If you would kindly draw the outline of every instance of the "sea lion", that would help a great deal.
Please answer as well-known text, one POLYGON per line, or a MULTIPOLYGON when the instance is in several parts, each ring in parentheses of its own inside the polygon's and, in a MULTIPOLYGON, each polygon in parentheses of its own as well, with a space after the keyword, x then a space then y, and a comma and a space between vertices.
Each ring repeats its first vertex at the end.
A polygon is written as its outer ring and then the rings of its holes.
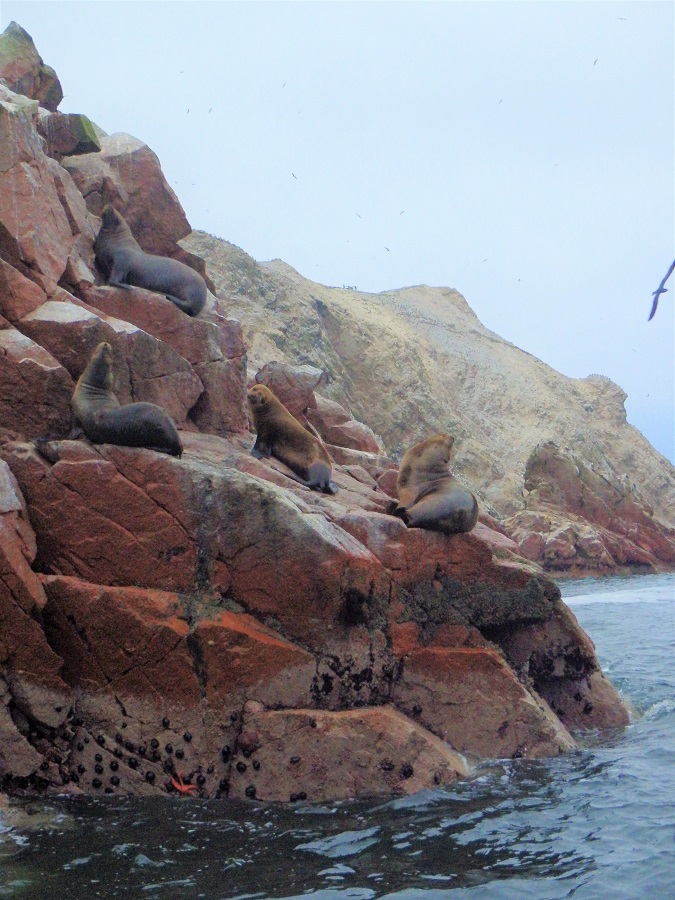
POLYGON ((183 449, 175 424, 166 411, 158 405, 147 402, 137 402, 121 406, 113 392, 113 365, 111 344, 102 341, 96 348, 87 367, 78 380, 71 401, 74 428, 80 427, 88 439, 94 443, 104 443, 134 447, 143 447, 180 457, 183 449))
POLYGON ((127 223, 121 214, 109 204, 103 210, 101 227, 94 243, 96 265, 105 276, 109 285, 126 289, 135 286, 162 293, 189 316, 196 316, 205 306, 207 290, 205 281, 199 273, 180 261, 166 257, 145 253, 134 238, 127 223))
POLYGON ((455 438, 445 433, 439 433, 409 449, 403 457, 397 481, 397 493, 399 501, 392 512, 403 519, 407 525, 451 534, 473 530, 478 518, 478 506, 476 497, 452 476, 448 466, 455 438))
POLYGON ((297 481, 305 486, 333 494, 337 492, 337 487, 331 480, 332 469, 329 454, 321 441, 299 423, 266 385, 256 383, 247 393, 257 435, 251 454, 257 458, 274 456, 286 465, 295 475, 297 481))

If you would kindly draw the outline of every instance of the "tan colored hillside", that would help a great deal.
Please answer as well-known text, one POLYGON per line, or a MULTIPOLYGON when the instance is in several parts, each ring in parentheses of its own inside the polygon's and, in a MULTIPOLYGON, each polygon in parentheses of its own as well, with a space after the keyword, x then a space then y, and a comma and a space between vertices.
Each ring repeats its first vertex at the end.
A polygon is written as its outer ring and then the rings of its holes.
POLYGON ((183 242, 189 250, 207 259, 208 271, 230 315, 240 319, 249 351, 249 363, 254 369, 273 359, 312 364, 327 371, 327 384, 319 390, 342 403, 383 438, 388 452, 396 456, 412 443, 437 430, 448 430, 457 436, 455 470, 477 488, 494 511, 505 517, 523 508, 524 474, 528 459, 538 443, 551 440, 614 485, 621 485, 638 501, 652 507, 660 521, 675 525, 675 470, 626 419, 623 390, 604 376, 570 379, 486 329, 457 290, 421 285, 374 295, 311 283, 280 259, 260 264, 234 245, 196 231, 183 242))

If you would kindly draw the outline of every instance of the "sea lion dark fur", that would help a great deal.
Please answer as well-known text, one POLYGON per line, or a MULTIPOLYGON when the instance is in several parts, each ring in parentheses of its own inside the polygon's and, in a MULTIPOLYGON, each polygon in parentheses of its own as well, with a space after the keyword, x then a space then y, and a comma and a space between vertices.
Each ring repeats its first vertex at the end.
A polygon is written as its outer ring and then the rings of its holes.
POLYGON ((189 316, 196 316, 204 308, 207 292, 206 283, 200 274, 180 261, 161 256, 145 253, 134 238, 128 225, 122 215, 108 204, 103 210, 101 227, 94 244, 96 265, 105 276, 109 285, 126 289, 135 286, 162 293, 189 316))
POLYGON ((445 433, 440 433, 412 447, 403 457, 397 481, 397 493, 399 501, 393 512, 404 520, 407 525, 451 534, 471 531, 478 520, 478 504, 475 496, 458 482, 451 474, 448 466, 455 438, 445 433))
POLYGON ((175 424, 166 411, 155 403, 139 402, 121 406, 113 392, 113 362, 111 344, 102 341, 95 350, 86 369, 78 380, 71 401, 74 425, 80 427, 88 439, 94 443, 105 443, 133 447, 143 447, 180 457, 183 449, 175 424))
POLYGON ((300 483, 327 493, 333 494, 337 492, 337 487, 331 480, 332 469, 330 457, 323 443, 299 423, 266 385, 256 384, 247 393, 257 435, 251 454, 257 458, 274 456, 291 469, 300 483))

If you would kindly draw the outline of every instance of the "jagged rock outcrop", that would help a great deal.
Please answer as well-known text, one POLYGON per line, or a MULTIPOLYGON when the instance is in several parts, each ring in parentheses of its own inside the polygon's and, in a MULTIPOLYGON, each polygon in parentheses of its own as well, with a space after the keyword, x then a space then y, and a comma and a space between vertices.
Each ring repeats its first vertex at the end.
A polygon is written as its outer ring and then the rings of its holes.
POLYGON ((98 204, 118 201, 146 251, 184 253, 176 242, 190 227, 152 152, 133 138, 96 134, 102 150, 64 158, 39 135, 39 104, 0 85, 0 627, 0 786, 142 795, 176 792, 206 796, 320 800, 369 794, 407 793, 467 774, 466 756, 552 756, 575 746, 569 727, 599 728, 627 722, 626 707, 601 672, 591 643, 565 608, 556 585, 486 516, 472 533, 450 536, 411 529, 388 514, 393 467, 375 433, 352 418, 350 409, 313 393, 322 371, 299 355, 251 375, 272 380, 326 440, 334 460, 335 497, 310 491, 288 477, 282 467, 252 457, 247 408, 247 330, 229 316, 230 297, 211 297, 200 317, 190 319, 160 294, 105 287, 93 263, 98 204), (113 345, 116 395, 123 402, 149 400, 168 408, 181 430, 183 457, 69 439, 71 392, 95 345, 104 339, 113 345))
MULTIPOLYGON (((313 283, 279 260, 260 264, 234 245, 196 231, 183 243, 204 258, 228 313, 240 321, 252 364, 259 368, 272 359, 311 365, 326 373, 319 391, 383 437, 385 451, 396 459, 413 444, 437 431, 449 431, 457 438, 453 474, 478 494, 482 508, 507 528, 514 515, 512 535, 520 543, 538 523, 527 515, 525 472, 536 445, 550 441, 568 450, 589 469, 637 487, 632 499, 667 532, 675 526, 675 469, 626 420, 624 391, 608 379, 597 375, 572 380, 485 329, 458 291, 421 285, 375 295, 313 283)), ((571 540, 562 540, 574 559, 565 567, 545 553, 532 556, 553 572, 660 571, 673 565, 660 553, 635 553, 619 531, 602 567, 571 540)), ((570 528, 570 535, 584 520, 583 511, 556 506, 556 530, 570 528)), ((532 542, 522 552, 532 555, 532 542)), ((666 540, 675 550, 672 536, 666 540)))

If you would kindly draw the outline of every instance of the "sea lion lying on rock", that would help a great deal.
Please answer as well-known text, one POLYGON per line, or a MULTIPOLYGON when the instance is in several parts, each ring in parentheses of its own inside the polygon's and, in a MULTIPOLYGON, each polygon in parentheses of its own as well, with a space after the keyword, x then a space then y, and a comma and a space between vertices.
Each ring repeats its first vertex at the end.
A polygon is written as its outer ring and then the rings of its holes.
POLYGON ((138 402, 121 406, 113 392, 113 365, 111 344, 102 341, 95 350, 87 367, 78 380, 71 401, 75 429, 79 426, 89 440, 96 444, 105 443, 133 447, 143 447, 180 457, 183 449, 175 424, 166 411, 156 404, 145 402, 138 402))
POLYGON ((247 393, 257 435, 251 454, 257 458, 274 456, 291 469, 297 481, 305 486, 333 494, 337 492, 337 487, 331 480, 332 469, 329 455, 321 440, 313 435, 296 420, 269 388, 262 384, 255 384, 247 393))
POLYGON ((455 438, 445 433, 440 433, 417 444, 407 451, 402 460, 397 481, 397 493, 399 501, 392 509, 393 514, 402 518, 408 526, 452 534, 471 531, 478 520, 478 506, 476 497, 452 476, 448 466, 455 438))
POLYGON ((94 244, 96 265, 105 276, 109 285, 126 289, 135 286, 162 293, 189 316, 196 316, 204 308, 207 292, 206 283, 200 274, 182 262, 166 257, 145 253, 134 238, 128 225, 122 215, 109 204, 103 210, 101 227, 94 244))

